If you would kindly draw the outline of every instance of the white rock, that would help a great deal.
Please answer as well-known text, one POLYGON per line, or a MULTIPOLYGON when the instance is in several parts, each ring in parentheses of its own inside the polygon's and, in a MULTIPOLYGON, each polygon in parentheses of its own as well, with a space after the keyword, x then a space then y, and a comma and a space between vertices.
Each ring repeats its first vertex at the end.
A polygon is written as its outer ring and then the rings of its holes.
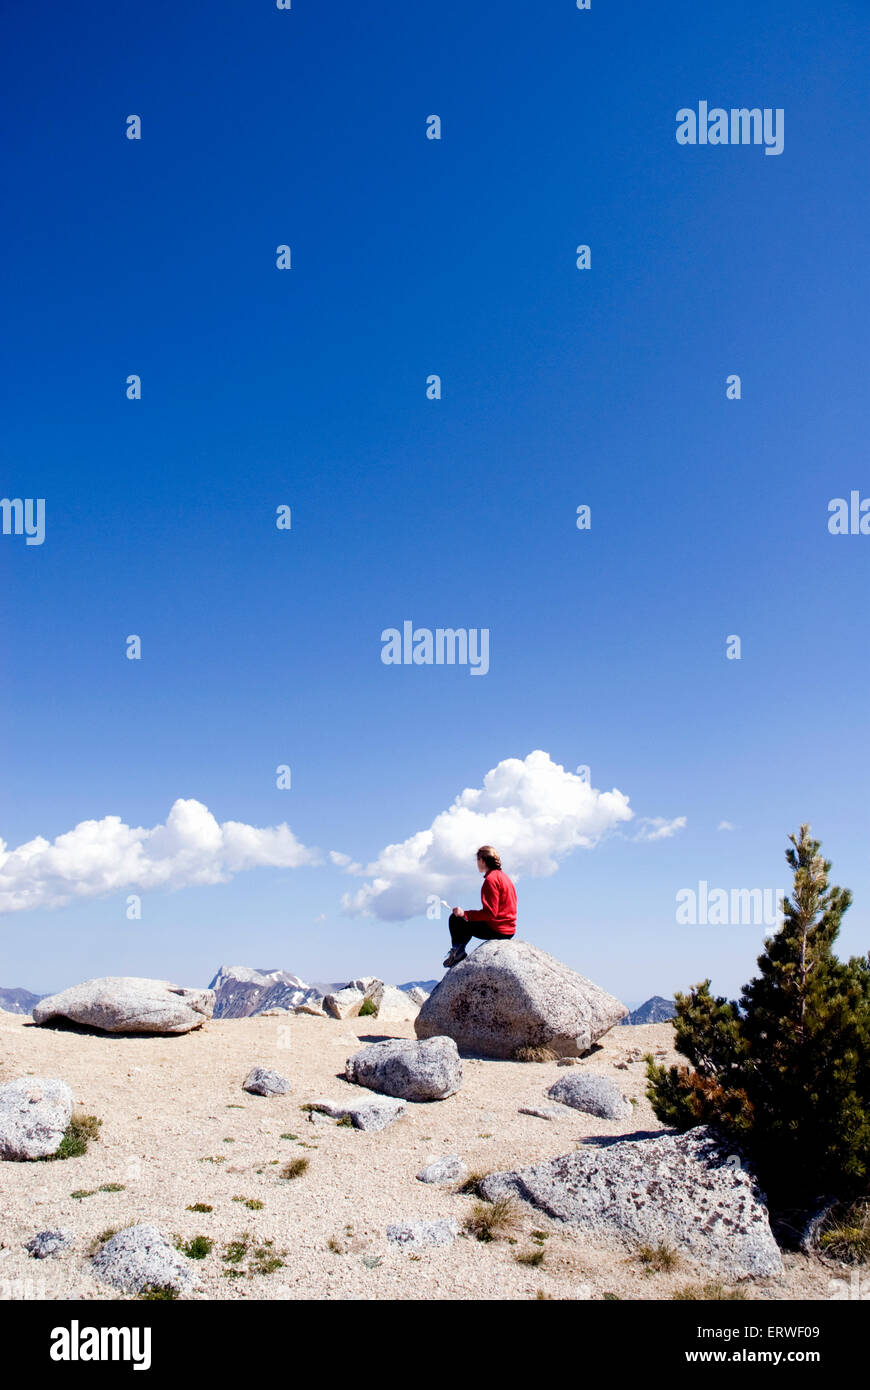
POLYGON ((76 1023, 111 1033, 133 1032, 180 1034, 199 1027, 212 1016, 215 995, 212 990, 181 988, 169 982, 137 977, 100 977, 77 985, 40 1001, 33 1009, 34 1023, 43 1024, 56 1017, 64 1017, 76 1023))
POLYGON ((140 1293, 148 1286, 168 1286, 181 1293, 194 1287, 200 1282, 191 1261, 179 1252, 159 1229, 152 1225, 142 1224, 125 1228, 107 1241, 91 1260, 96 1276, 119 1290, 140 1293))
POLYGON ((417 1017, 419 1006, 411 997, 409 993, 379 981, 367 996, 377 1008, 377 1017, 380 1022, 410 1021, 417 1017))
POLYGON ((335 1119, 350 1118, 354 1128, 369 1131, 377 1131, 385 1128, 407 1113, 407 1101, 385 1096, 379 1096, 370 1098, 340 1102, 332 1102, 328 1100, 319 1100, 312 1103, 314 1113, 320 1112, 335 1119))
POLYGON ((419 1181, 429 1184, 449 1184, 461 1181, 467 1176, 467 1167, 459 1155, 452 1155, 436 1159, 427 1164, 416 1176, 419 1181))
POLYGON ((73 1106, 73 1094, 67 1083, 59 1079, 28 1076, 0 1084, 0 1158, 15 1160, 36 1160, 55 1154, 70 1122, 73 1106))
POLYGON ((329 1016, 336 1019, 346 1019, 358 1016, 366 996, 361 990, 350 987, 346 987, 341 990, 325 996, 323 1002, 324 1012, 329 1016))

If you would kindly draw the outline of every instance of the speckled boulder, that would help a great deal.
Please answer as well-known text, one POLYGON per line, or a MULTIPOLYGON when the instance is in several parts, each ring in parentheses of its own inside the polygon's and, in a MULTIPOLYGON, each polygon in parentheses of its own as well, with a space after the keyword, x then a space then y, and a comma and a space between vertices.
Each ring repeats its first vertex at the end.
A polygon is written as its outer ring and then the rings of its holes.
POLYGON ((190 1260, 180 1253, 157 1227, 146 1223, 126 1228, 109 1239, 93 1257, 92 1264, 95 1274, 103 1281, 122 1291, 140 1293, 147 1287, 168 1286, 181 1293, 197 1286, 199 1279, 190 1260))
POLYGON ((509 1195, 522 1199, 552 1217, 598 1235, 619 1237, 630 1245, 665 1243, 729 1280, 781 1274, 781 1256, 770 1227, 763 1196, 746 1167, 732 1164, 730 1151, 704 1126, 685 1133, 618 1143, 597 1149, 587 1145, 572 1153, 516 1171, 492 1174, 481 1181, 480 1190, 486 1201, 509 1195))
POLYGON ((25 1248, 32 1257, 39 1259, 57 1256, 72 1248, 75 1243, 75 1235, 71 1230, 64 1228, 59 1228, 54 1230, 38 1232, 26 1243, 25 1248))
POLYGON ((213 1013, 215 998, 214 990, 181 988, 167 981, 135 977, 100 977, 77 985, 40 1001, 33 1009, 34 1023, 43 1024, 60 1017, 107 1033, 134 1033, 181 1034, 201 1026, 213 1013))
POLYGON ((452 1218, 431 1220, 422 1220, 391 1224, 387 1228, 386 1233, 388 1241, 406 1248, 416 1249, 449 1245, 455 1240, 459 1230, 458 1223, 452 1218))
POLYGON ((354 1128, 366 1131, 380 1131, 407 1114, 407 1103, 402 1100, 386 1096, 336 1102, 321 1100, 312 1103, 311 1109, 313 1114, 321 1113, 337 1120, 349 1118, 354 1128))
POLYGON ((289 1080, 274 1069, 261 1066, 254 1066, 251 1070, 243 1083, 242 1089, 249 1093, 264 1096, 284 1095, 290 1092, 291 1088, 289 1080))
POLYGON ((67 1083, 59 1079, 27 1076, 0 1085, 0 1158, 11 1160, 35 1160, 55 1155, 70 1121, 73 1107, 73 1094, 67 1083))
POLYGON ((427 1164, 416 1176, 419 1181, 429 1184, 449 1184, 461 1181, 467 1176, 467 1167, 459 1155, 452 1155, 436 1159, 427 1164))
POLYGON ((562 1077, 549 1088, 547 1094, 550 1098, 570 1107, 600 1118, 619 1120, 631 1118, 633 1107, 613 1080, 605 1076, 577 1070, 562 1077))
POLYGON ((369 1045, 347 1059, 345 1071, 347 1080, 381 1093, 417 1102, 441 1100, 459 1090, 462 1083, 462 1066, 456 1044, 450 1037, 433 1037, 423 1041, 392 1039, 369 1045))
POLYGON ((423 1004, 414 1025, 418 1039, 444 1034, 454 1039, 462 1052, 497 1058, 513 1058, 520 1047, 547 1047, 559 1056, 580 1055, 629 1012, 621 1002, 544 951, 522 940, 483 941, 465 960, 448 971, 423 1004))

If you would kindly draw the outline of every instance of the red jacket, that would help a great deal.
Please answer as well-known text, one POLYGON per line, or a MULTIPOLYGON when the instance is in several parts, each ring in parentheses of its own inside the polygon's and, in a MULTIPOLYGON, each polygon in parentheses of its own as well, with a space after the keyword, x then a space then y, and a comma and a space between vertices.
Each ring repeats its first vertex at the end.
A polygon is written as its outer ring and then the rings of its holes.
POLYGON ((501 935, 507 937, 513 936, 516 931, 517 900, 514 885, 508 876, 501 870, 489 870, 484 877, 481 889, 482 910, 470 910, 466 912, 467 919, 472 922, 484 922, 493 927, 501 935))

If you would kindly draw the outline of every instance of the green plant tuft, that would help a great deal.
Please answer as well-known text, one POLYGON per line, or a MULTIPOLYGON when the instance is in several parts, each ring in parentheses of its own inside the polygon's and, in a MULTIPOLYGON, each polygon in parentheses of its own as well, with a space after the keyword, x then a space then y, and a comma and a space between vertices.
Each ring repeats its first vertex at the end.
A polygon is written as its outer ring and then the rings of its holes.
POLYGON ((74 1112, 58 1147, 54 1154, 48 1156, 48 1160, 63 1160, 82 1156, 86 1153, 90 1142, 99 1138, 99 1131, 102 1121, 93 1115, 78 1114, 74 1112))
POLYGON ((304 1157, 299 1157, 288 1162, 281 1170, 279 1176, 283 1179, 290 1180, 295 1179, 303 1175, 309 1167, 310 1160, 304 1157))

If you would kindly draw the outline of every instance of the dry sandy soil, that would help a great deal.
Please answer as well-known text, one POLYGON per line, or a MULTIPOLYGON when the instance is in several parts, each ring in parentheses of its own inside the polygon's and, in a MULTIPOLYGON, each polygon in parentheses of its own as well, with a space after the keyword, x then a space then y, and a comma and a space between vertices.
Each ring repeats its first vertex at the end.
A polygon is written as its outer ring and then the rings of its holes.
MULTIPOLYGON (((387 1242, 384 1229, 392 1221, 453 1216, 462 1226, 476 1199, 417 1181, 416 1173, 433 1157, 459 1153, 471 1171, 498 1171, 557 1156, 594 1137, 662 1130, 644 1094, 643 1052, 652 1051, 674 1061, 672 1024, 614 1028, 578 1066, 613 1077, 636 1103, 633 1122, 599 1120, 576 1111, 553 1122, 517 1113, 519 1105, 547 1105, 546 1089, 566 1072, 554 1063, 465 1060, 463 1090, 444 1101, 409 1106, 410 1114, 382 1132, 368 1133, 307 1117, 304 1102, 371 1094, 343 1081, 344 1059, 365 1041, 414 1036, 412 1023, 382 1025, 368 1018, 340 1022, 301 1015, 216 1021, 180 1037, 112 1037, 34 1027, 28 1018, 0 1012, 0 1082, 29 1073, 66 1079, 83 1111, 103 1120, 99 1138, 82 1158, 38 1163, 0 1162, 0 1297, 115 1299, 118 1293, 92 1276, 87 1251, 104 1232, 140 1222, 154 1223, 171 1237, 211 1236, 215 1247, 195 1266, 202 1279, 194 1299, 600 1299, 609 1293, 624 1299, 662 1299, 711 1277, 684 1256, 670 1273, 648 1273, 635 1251, 594 1240, 523 1205, 513 1238, 484 1243, 464 1233, 451 1245, 414 1255, 387 1242), (76 1248, 60 1257, 35 1261, 21 1247, 35 1232, 61 1226, 76 1232, 76 1248), (284 1097, 254 1098, 240 1088, 253 1064, 271 1065, 291 1079, 292 1092, 284 1097), (238 1265, 224 1262, 225 1247, 247 1233, 252 1251, 268 1242, 284 1264, 270 1273, 251 1273, 251 1255, 238 1265), (535 1267, 515 1258, 536 1248, 530 1232, 545 1232, 543 1261, 535 1267), (290 1181, 278 1176, 285 1163, 297 1156, 310 1160, 305 1174, 290 1181), (210 1205, 210 1214, 187 1210, 195 1202, 210 1205), (122 1192, 100 1191, 104 1184, 123 1184, 122 1192)), ((832 1269, 801 1255, 785 1254, 786 1277, 755 1282, 746 1291, 751 1299, 831 1298, 832 1269)))

